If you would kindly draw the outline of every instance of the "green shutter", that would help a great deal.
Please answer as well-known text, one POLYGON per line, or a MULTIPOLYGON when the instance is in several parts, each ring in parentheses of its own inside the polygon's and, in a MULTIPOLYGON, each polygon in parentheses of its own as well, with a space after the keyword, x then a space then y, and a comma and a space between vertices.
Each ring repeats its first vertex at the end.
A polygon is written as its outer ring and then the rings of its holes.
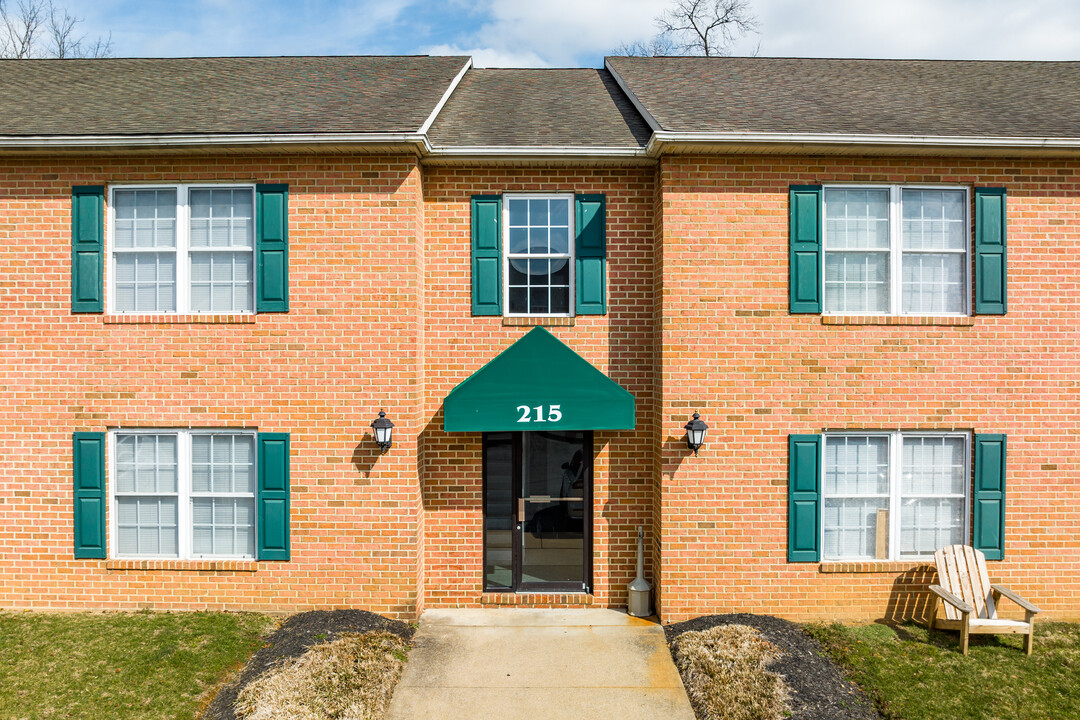
POLYGON ((497 195, 474 195, 471 202, 471 235, 472 315, 502 315, 501 257, 501 197, 497 195))
POLYGON ((100 313, 104 311, 103 271, 105 250, 104 233, 104 186, 74 186, 72 192, 72 313, 100 313))
POLYGON ((286 433, 258 433, 257 544, 257 560, 281 560, 286 561, 290 559, 289 527, 290 504, 289 490, 290 435, 286 433))
POLYGON ((974 499, 974 533, 973 546, 984 553, 988 560, 1001 560, 1004 556, 1006 453, 1006 434, 977 434, 974 438, 975 454, 974 499))
POLYGON ((106 434, 102 432, 74 432, 73 437, 74 523, 74 558, 79 559, 106 559, 105 504, 105 456, 106 434))
POLYGON ((256 312, 288 312, 288 292, 288 184, 261 184, 256 186, 256 312))
POLYGON ((822 203, 823 191, 821 186, 806 186, 792 185, 789 192, 790 230, 789 313, 822 313, 821 277, 822 249, 822 203))
POLYGON ((820 562, 819 532, 821 517, 820 505, 821 493, 820 485, 821 471, 821 435, 789 435, 789 503, 788 562, 820 562))
POLYGON ((975 314, 1006 315, 1006 292, 1007 288, 1006 255, 1006 188, 975 188, 975 314))
POLYGON ((576 227, 575 260, 576 291, 575 314, 580 315, 606 314, 606 204, 604 195, 577 195, 575 199, 575 223, 576 227))

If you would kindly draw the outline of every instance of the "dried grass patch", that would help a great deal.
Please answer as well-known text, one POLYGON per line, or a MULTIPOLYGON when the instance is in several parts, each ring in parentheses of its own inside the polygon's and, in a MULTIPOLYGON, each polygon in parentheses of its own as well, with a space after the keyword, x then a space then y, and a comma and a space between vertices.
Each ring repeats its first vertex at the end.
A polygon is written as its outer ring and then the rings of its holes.
POLYGON ((314 646, 299 658, 288 661, 249 684, 239 695, 235 708, 236 717, 248 720, 268 720, 287 717, 293 720, 382 720, 394 688, 404 668, 408 643, 396 635, 382 631, 357 634, 347 634, 332 642, 314 646))
POLYGON ((699 720, 777 720, 791 715, 788 688, 780 676, 765 669, 768 664, 780 658, 782 653, 776 646, 761 638, 757 630, 744 625, 724 625, 701 631, 684 632, 674 640, 675 658, 690 700, 699 720))

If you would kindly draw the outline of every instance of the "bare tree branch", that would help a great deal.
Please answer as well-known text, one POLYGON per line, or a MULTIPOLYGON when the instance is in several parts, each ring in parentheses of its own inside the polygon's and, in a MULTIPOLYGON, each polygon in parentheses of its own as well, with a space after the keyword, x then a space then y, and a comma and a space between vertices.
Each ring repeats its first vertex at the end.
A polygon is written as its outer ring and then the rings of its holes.
POLYGON ((109 57, 112 53, 112 39, 111 34, 106 38, 98 37, 92 42, 87 42, 86 35, 77 35, 77 26, 84 20, 73 15, 64 7, 56 7, 51 0, 0 0, 0 57, 25 59, 46 57, 59 58, 109 57))
POLYGON ((625 43, 614 50, 618 54, 648 56, 679 54, 714 56, 730 54, 736 41, 746 34, 756 34, 758 30, 757 20, 750 7, 750 0, 672 0, 672 5, 654 20, 659 33, 650 41, 625 43))
POLYGON ((37 36, 44 20, 44 5, 37 0, 19 0, 14 8, 6 3, 0 5, 0 34, 0 56, 23 59, 37 56, 37 36))

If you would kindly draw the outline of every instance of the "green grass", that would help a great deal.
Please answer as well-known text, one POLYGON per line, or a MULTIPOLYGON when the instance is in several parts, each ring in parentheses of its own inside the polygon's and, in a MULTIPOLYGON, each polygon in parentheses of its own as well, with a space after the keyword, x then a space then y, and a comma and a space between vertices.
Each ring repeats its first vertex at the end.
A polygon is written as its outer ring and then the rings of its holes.
POLYGON ((207 613, 128 614, 124 613, 86 614, 0 613, 0 718, 7 720, 63 718, 158 719, 191 718, 208 698, 202 697, 230 670, 239 666, 260 646, 262 635, 276 624, 272 618, 255 614, 207 613))
POLYGON ((1080 718, 1080 624, 1044 622, 1036 625, 1034 653, 1030 658, 1022 652, 1022 636, 971 636, 970 653, 966 658, 958 650, 958 633, 931 632, 921 625, 886 626, 880 624, 856 627, 813 624, 805 628, 870 696, 886 718, 910 720, 1039 720, 1080 718))

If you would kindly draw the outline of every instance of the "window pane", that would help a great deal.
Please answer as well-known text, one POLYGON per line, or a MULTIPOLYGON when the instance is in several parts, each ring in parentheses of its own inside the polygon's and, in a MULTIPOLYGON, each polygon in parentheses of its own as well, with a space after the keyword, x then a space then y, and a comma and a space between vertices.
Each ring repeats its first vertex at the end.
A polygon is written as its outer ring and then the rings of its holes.
POLYGON ((569 287, 553 287, 550 292, 550 313, 565 314, 569 312, 569 287))
POLYGON ((509 215, 509 224, 512 226, 524 226, 528 225, 528 201, 521 199, 508 199, 509 215))
POLYGON ((546 226, 548 223, 548 200, 529 200, 529 225, 534 227, 537 226, 546 226))
POLYGON ((903 442, 902 457, 903 494, 963 494, 966 471, 965 439, 958 437, 905 437, 903 442))
MULTIPOLYGON (((569 232, 568 227, 563 227, 552 227, 550 230, 549 240, 551 253, 569 254, 569 232)), ((561 203, 555 206, 566 206, 561 203)))
POLYGON ((946 249, 963 250, 967 247, 966 230, 965 193, 961 190, 906 190, 902 190, 902 227, 903 249, 908 250, 937 250, 946 249))
MULTIPOLYGON (((885 525, 882 529, 883 536, 888 538, 887 521, 888 498, 827 498, 824 503, 823 521, 824 525, 824 556, 828 559, 855 558, 878 558, 877 538, 879 521, 885 525)), ((887 550, 882 548, 882 554, 887 550)))
POLYGON ((528 228, 515 228, 511 227, 509 231, 509 253, 522 254, 527 253, 529 249, 528 228))
POLYGON ((904 313, 963 313, 966 287, 964 280, 964 264, 967 256, 960 254, 908 253, 903 255, 902 266, 903 285, 902 290, 902 307, 904 313))
POLYGON ((252 308, 252 253, 245 251, 238 252, 191 252, 191 298, 192 310, 196 312, 249 312, 252 308))
POLYGON ((568 211, 570 203, 564 200, 551 200, 549 206, 549 222, 552 227, 559 226, 568 227, 568 211))
POLYGON ((147 556, 151 555, 176 557, 178 553, 177 503, 175 498, 134 498, 124 497, 117 499, 118 550, 121 555, 134 555, 147 556))
POLYGON ((511 287, 509 290, 509 312, 513 314, 523 314, 528 312, 528 289, 525 287, 511 287))
POLYGON ((914 498, 903 501, 901 513, 901 525, 900 556, 917 555, 928 556, 945 546, 963 543, 963 498, 914 498))
POLYGON ((114 246, 121 249, 136 248, 144 249, 167 248, 174 248, 176 244, 176 189, 116 190, 113 195, 115 206, 113 236, 114 246))
POLYGON ((117 254, 115 263, 116 275, 114 285, 116 294, 114 304, 117 312, 170 312, 176 309, 176 295, 175 288, 176 278, 175 253, 136 252, 117 254))
POLYGON ((825 249, 886 249, 890 248, 889 211, 889 191, 885 189, 827 189, 825 193, 825 249))
POLYGON ((872 437, 840 436, 827 438, 825 457, 825 481, 824 492, 830 495, 889 494, 889 442, 887 437, 872 437))
POLYGON ((825 307, 828 312, 885 313, 889 312, 889 253, 835 252, 827 252, 825 256, 825 307))
POLYGON ((193 531, 192 533, 193 553, 197 555, 254 555, 254 500, 249 498, 193 498, 192 503, 193 531))
POLYGON ((254 222, 251 190, 245 189, 192 189, 189 194, 191 216, 190 221, 191 247, 253 247, 254 222))
POLYGON ((254 491, 254 439, 247 435, 208 435, 194 434, 192 438, 192 491, 198 493, 210 492, 217 493, 227 493, 238 492, 250 493, 254 491))
POLYGON ((158 493, 175 493, 177 489, 177 448, 175 435, 160 435, 133 434, 118 436, 116 445, 117 475, 117 492, 158 493))

